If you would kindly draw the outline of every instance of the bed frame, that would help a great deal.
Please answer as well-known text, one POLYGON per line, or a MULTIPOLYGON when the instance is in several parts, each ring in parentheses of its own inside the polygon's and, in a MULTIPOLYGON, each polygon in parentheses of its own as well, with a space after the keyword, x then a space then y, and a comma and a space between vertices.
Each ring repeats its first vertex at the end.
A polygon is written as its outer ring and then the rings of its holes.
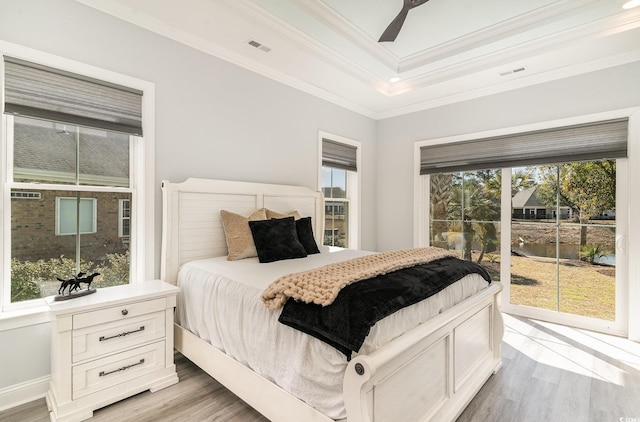
MULTIPOLYGON (((396 421, 400 415, 403 421, 451 421, 456 419, 490 376, 501 367, 500 347, 503 334, 503 322, 498 306, 498 295, 502 288, 499 283, 493 283, 488 288, 450 309, 443 312, 369 355, 358 356, 350 361, 344 377, 343 388, 348 422, 371 422, 396 421)), ((188 261, 227 254, 226 242, 219 215, 221 208, 244 215, 264 207, 283 213, 298 210, 302 216, 312 216, 316 239, 323 239, 324 205, 322 194, 305 187, 199 179, 190 179, 181 183, 163 182, 163 225, 161 279, 176 285, 179 267, 188 261)), ((331 422, 329 418, 176 324, 175 329, 175 348, 185 356, 270 420, 281 422, 311 421, 316 422, 331 422)))

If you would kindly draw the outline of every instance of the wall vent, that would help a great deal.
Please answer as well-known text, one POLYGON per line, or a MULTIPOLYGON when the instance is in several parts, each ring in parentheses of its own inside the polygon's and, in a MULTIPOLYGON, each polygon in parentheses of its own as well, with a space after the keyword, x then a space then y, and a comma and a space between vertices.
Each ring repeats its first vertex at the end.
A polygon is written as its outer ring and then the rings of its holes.
POLYGON ((264 52, 268 52, 271 51, 271 48, 258 42, 254 40, 250 40, 249 39, 248 44, 264 52))
POLYGON ((11 199, 33 199, 37 200, 41 199, 41 193, 39 192, 33 192, 15 191, 11 191, 11 199))
POLYGON ((522 72, 526 71, 526 67, 522 66, 523 67, 520 67, 505 71, 499 73, 500 76, 506 76, 522 72))

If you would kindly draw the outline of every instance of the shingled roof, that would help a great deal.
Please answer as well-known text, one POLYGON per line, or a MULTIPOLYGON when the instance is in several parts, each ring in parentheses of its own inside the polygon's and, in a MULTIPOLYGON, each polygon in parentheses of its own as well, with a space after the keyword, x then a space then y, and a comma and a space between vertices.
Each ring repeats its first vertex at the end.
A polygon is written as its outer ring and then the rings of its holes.
POLYGON ((535 186, 522 190, 515 194, 512 198, 512 208, 524 208, 531 207, 544 208, 547 206, 536 196, 537 186, 535 186))
MULTIPOLYGON (((75 180, 76 164, 76 139, 75 126, 67 132, 62 132, 55 123, 38 121, 16 117, 14 128, 14 171, 17 179, 57 182, 75 180)), ((121 186, 128 186, 129 174, 129 135, 86 128, 80 128, 79 162, 82 184, 121 186)))

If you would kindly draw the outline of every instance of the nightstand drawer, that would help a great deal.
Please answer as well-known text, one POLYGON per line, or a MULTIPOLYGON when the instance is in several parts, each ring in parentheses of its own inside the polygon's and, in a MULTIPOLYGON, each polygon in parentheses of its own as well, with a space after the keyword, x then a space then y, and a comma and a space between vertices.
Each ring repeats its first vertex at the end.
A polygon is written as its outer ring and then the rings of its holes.
POLYGON ((74 330, 104 323, 133 318, 133 317, 159 311, 166 309, 166 298, 130 303, 119 306, 73 315, 73 328, 74 330))
POLYGON ((138 346, 165 337, 165 312, 161 311, 125 319, 120 321, 115 321, 99 325, 73 330, 72 361, 75 363, 84 360, 138 346))
POLYGON ((118 354, 110 356, 73 367, 73 377, 72 382, 73 390, 73 400, 77 399, 113 386, 124 383, 130 380, 139 378, 165 367, 165 341, 160 341, 155 343, 118 354))

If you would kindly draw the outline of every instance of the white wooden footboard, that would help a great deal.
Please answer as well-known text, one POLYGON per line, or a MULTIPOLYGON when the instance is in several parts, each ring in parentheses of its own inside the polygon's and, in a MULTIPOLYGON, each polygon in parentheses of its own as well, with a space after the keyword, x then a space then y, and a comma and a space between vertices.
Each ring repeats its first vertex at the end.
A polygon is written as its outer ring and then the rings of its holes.
MULTIPOLYGON (((497 305, 497 297, 503 286, 495 283, 486 290, 446 311, 369 355, 356 356, 349 364, 344 379, 344 396, 347 413, 347 422, 452 421, 460 414, 490 376, 501 367, 500 346, 503 335, 503 321, 497 305)), ((175 348, 269 419, 278 422, 328 422, 332 420, 218 350, 176 324, 175 348)))
POLYGON ((496 282, 488 289, 430 320, 369 355, 355 357, 349 364, 344 380, 344 398, 349 422, 395 422, 400 418, 404 421, 452 421, 461 413, 492 373, 496 372, 501 366, 500 345, 503 334, 503 323, 496 299, 503 286, 496 282))

